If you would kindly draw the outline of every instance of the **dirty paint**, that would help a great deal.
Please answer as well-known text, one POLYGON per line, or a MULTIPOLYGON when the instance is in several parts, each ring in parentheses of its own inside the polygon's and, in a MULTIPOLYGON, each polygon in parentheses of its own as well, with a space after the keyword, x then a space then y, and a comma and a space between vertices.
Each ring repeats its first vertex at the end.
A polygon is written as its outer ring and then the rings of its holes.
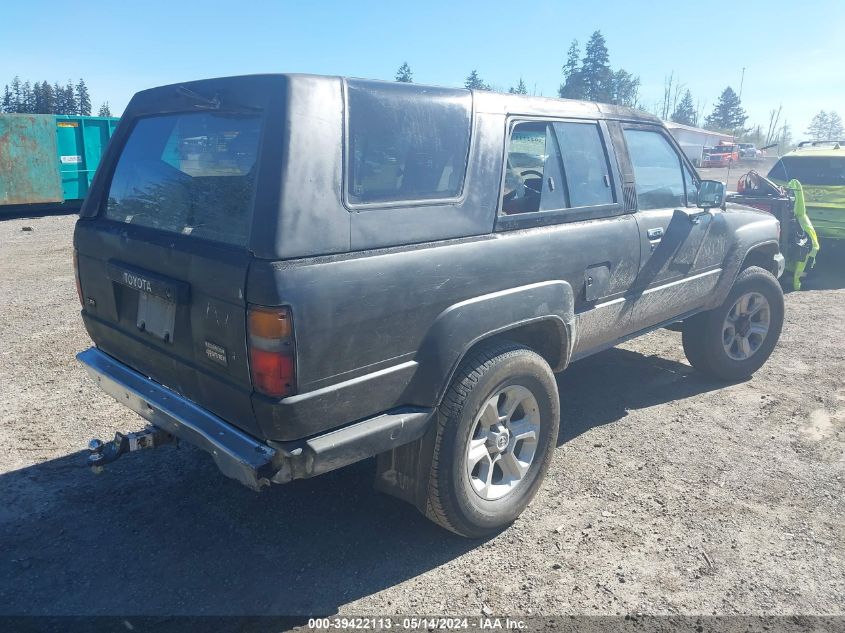
POLYGON ((51 115, 37 115, 5 114, 0 116, 0 205, 25 204, 59 202, 63 201, 62 185, 60 175, 56 165, 57 147, 55 117, 51 115))

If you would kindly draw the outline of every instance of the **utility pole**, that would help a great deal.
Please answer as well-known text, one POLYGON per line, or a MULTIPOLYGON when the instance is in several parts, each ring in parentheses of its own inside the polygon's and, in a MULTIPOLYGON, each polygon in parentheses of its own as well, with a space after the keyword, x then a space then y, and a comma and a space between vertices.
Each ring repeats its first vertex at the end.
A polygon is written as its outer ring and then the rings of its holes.
POLYGON ((741 81, 738 95, 741 101, 741 99, 743 90, 744 78, 746 68, 744 67, 742 68, 741 81))

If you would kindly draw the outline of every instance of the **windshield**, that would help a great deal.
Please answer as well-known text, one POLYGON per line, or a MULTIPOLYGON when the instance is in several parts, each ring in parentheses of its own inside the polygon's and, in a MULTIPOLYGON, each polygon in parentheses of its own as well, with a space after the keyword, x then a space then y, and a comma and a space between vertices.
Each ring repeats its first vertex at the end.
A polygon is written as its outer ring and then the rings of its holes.
POLYGON ((228 114, 204 112, 151 117, 139 120, 124 147, 113 176, 104 216, 113 220, 226 243, 246 245, 249 230, 261 120, 258 115, 228 114))
POLYGON ((768 175, 769 178, 785 182, 792 179, 796 179, 804 185, 829 186, 845 186, 845 156, 839 157, 790 156, 782 158, 771 170, 768 175))

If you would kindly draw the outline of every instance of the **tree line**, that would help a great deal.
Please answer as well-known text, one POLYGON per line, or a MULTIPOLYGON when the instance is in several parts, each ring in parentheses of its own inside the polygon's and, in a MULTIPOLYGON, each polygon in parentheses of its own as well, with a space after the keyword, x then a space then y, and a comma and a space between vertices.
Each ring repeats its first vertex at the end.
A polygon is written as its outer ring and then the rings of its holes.
MULTIPOLYGON (((64 86, 55 81, 52 85, 47 81, 23 81, 16 75, 10 83, 4 86, 2 100, 0 104, 0 112, 7 113, 76 115, 88 116, 92 115, 92 104, 89 92, 84 80, 80 78, 76 84, 69 80, 64 86)), ((111 116, 109 105, 108 100, 99 107, 98 116, 111 116)))
MULTIPOLYGON (((783 151, 792 145, 792 131, 787 121, 781 119, 782 106, 770 111, 766 131, 761 125, 747 127, 748 116, 742 105, 740 95, 730 86, 725 87, 714 104, 710 113, 704 116, 704 103, 695 100, 692 92, 671 73, 664 81, 663 99, 650 108, 645 107, 640 98, 640 78, 621 67, 614 70, 610 64, 609 51, 605 37, 597 29, 589 38, 582 54, 578 40, 572 41, 561 69, 563 80, 557 91, 559 97, 606 103, 649 110, 661 119, 695 127, 700 127, 730 134, 761 146, 779 144, 783 151)), ((820 111, 813 119, 806 133, 812 140, 843 138, 843 121, 836 112, 820 111)), ((495 87, 484 80, 477 69, 473 69, 463 84, 468 89, 506 92, 501 88, 495 87)), ((413 73, 407 61, 398 68, 395 78, 398 82, 413 82, 413 73)), ((507 93, 527 95, 529 90, 521 76, 517 84, 506 89, 507 93)))

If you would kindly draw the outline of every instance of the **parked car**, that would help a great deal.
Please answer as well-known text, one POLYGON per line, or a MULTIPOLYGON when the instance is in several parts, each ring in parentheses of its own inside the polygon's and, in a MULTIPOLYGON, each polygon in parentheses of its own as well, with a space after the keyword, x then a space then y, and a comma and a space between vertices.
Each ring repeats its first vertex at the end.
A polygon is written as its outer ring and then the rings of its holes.
POLYGON ((765 154, 763 150, 759 149, 752 143, 739 143, 738 145, 739 159, 748 160, 755 160, 763 158, 765 154))
POLYGON ((739 160, 739 147, 734 144, 725 144, 709 148, 705 148, 702 156, 701 167, 707 168, 716 167, 726 167, 739 160))
POLYGON ((819 237, 840 240, 845 239, 845 140, 837 141, 824 141, 802 142, 797 149, 781 157, 768 173, 768 178, 781 185, 785 185, 790 179, 796 179, 802 184, 808 215, 819 237))
POLYGON ((723 204, 724 185, 700 179, 660 120, 641 112, 607 105, 395 83, 303 75, 266 75, 200 81, 142 91, 128 104, 74 232, 81 317, 96 346, 78 356, 102 388, 152 424, 147 430, 91 443, 91 465, 98 469, 122 454, 178 438, 208 450, 223 473, 255 489, 319 474, 377 454, 376 487, 411 502, 437 523, 464 536, 477 537, 499 530, 520 515, 541 485, 557 441, 561 409, 554 371, 632 337, 682 320, 684 349, 693 367, 726 381, 747 378, 765 362, 778 340, 783 319, 777 220, 764 212, 723 204))

